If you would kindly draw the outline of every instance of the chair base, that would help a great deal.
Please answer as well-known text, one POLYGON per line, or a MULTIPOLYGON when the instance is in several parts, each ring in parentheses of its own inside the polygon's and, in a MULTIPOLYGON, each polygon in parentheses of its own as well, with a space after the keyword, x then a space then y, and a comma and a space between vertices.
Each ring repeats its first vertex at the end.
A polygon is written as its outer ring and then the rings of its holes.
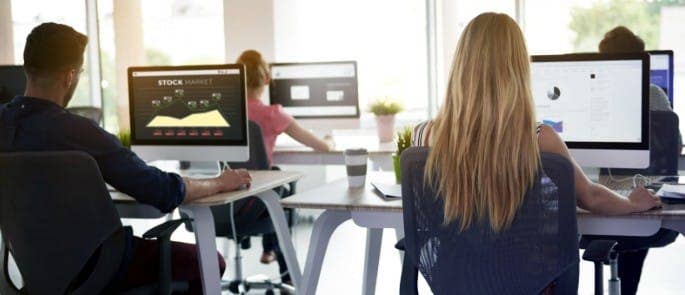
POLYGON ((280 289, 282 294, 291 294, 295 294, 295 287, 279 282, 275 282, 266 276, 264 275, 255 275, 243 280, 222 281, 222 290, 227 290, 234 294, 245 294, 251 290, 265 290, 266 295, 274 294, 275 289, 280 289))

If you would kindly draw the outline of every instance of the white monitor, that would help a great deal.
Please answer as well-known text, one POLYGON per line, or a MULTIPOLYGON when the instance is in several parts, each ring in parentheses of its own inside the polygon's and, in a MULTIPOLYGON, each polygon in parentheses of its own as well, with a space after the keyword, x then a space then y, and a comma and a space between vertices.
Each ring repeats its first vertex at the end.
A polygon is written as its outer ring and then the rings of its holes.
POLYGON ((531 67, 532 92, 536 107, 537 120, 554 128, 566 143, 574 159, 583 167, 629 168, 639 169, 649 167, 649 56, 643 53, 614 55, 582 54, 533 56, 531 67))
POLYGON ((243 65, 210 65, 200 66, 132 67, 128 69, 129 101, 131 124, 131 149, 146 161, 163 160, 206 161, 246 161, 249 157, 247 120, 245 70, 243 65))
POLYGON ((358 102, 357 67, 354 61, 336 62, 288 63, 277 63, 271 64, 270 71, 271 82, 269 90, 271 104, 279 104, 283 106, 284 111, 299 119, 340 119, 359 118, 360 113, 358 102))

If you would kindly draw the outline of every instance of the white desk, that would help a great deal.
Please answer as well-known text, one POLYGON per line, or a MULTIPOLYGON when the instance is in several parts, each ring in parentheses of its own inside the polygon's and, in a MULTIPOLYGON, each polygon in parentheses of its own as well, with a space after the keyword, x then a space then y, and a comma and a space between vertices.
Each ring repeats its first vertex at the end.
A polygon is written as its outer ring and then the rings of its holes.
MULTIPOLYGON (((315 222, 303 275, 304 280, 301 289, 303 295, 315 294, 323 260, 330 237, 337 227, 345 221, 351 219, 358 225, 367 229, 366 250, 362 294, 374 294, 382 236, 382 228, 394 228, 399 239, 404 236, 401 200, 385 200, 378 196, 369 185, 369 181, 380 181, 391 183, 394 177, 393 173, 371 173, 367 179, 367 185, 364 189, 349 190, 346 179, 342 179, 310 191, 298 194, 280 201, 283 207, 321 209, 325 210, 315 222)), ((578 229, 580 234, 647 236, 654 234, 661 228, 669 228, 685 234, 685 205, 668 205, 661 209, 642 213, 620 216, 604 216, 593 214, 583 210, 578 210, 578 229)))
POLYGON ((321 270, 322 264, 331 235, 340 224, 347 220, 352 219, 357 225, 367 229, 367 235, 364 270, 362 294, 374 294, 375 290, 383 228, 395 228, 398 239, 404 237, 401 200, 387 201, 378 196, 370 185, 370 180, 392 183, 394 179, 394 173, 372 173, 367 176, 367 184, 365 188, 350 190, 346 179, 342 179, 310 191, 298 194, 280 201, 284 207, 298 208, 321 209, 326 210, 315 220, 305 266, 301 288, 299 294, 315 294, 321 270))
MULTIPOLYGON (((251 171, 253 182, 249 189, 219 194, 198 200, 198 201, 180 206, 179 209, 193 218, 193 225, 198 251, 198 258, 201 271, 204 294, 221 294, 221 285, 219 273, 219 266, 216 254, 216 241, 215 226, 210 207, 230 203, 251 196, 256 196, 265 204, 275 228, 280 247, 283 252, 287 266, 296 289, 301 286, 302 276, 284 213, 279 201, 279 197, 272 189, 302 178, 302 174, 298 172, 282 171, 251 171)), ((140 205, 144 210, 146 205, 136 203, 134 199, 124 194, 115 192, 110 194, 117 205, 133 208, 140 205)))
POLYGON ((354 148, 365 148, 369 153, 369 158, 376 168, 381 168, 387 171, 392 171, 393 167, 391 155, 396 151, 396 146, 394 142, 380 143, 375 130, 335 130, 332 136, 332 140, 334 144, 333 150, 328 152, 318 152, 308 147, 301 145, 285 135, 281 135, 277 141, 274 151, 273 160, 274 164, 309 165, 344 165, 344 158, 343 153, 345 149, 354 148))

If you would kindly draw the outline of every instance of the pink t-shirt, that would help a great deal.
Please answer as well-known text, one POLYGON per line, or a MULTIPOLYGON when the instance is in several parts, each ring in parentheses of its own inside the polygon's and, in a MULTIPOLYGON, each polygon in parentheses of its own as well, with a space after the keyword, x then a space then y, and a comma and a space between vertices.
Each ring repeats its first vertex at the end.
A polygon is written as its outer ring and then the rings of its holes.
POLYGON ((258 99, 248 99, 248 119, 253 121, 259 125, 261 129, 268 158, 269 163, 272 163, 273 152, 277 136, 285 131, 294 120, 293 117, 285 113, 281 105, 266 105, 258 99))

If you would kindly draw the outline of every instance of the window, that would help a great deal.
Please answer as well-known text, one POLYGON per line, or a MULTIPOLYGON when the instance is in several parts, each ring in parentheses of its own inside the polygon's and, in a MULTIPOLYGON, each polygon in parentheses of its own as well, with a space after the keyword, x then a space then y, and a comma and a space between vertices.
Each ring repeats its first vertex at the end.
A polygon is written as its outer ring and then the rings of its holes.
MULTIPOLYGON (((646 42, 646 49, 669 49, 674 51, 675 62, 674 101, 674 109, 681 119, 685 117, 685 89, 680 89, 685 83, 685 33, 682 29, 685 25, 685 2, 677 0, 655 1, 623 0, 565 0, 561 1, 527 0, 525 4, 526 32, 529 49, 532 54, 547 54, 577 52, 596 52, 604 33, 619 25, 624 25, 641 37, 646 42)), ((685 120, 681 120, 680 130, 685 130, 685 120)))
POLYGON ((426 118, 427 113, 428 97, 426 33, 426 5, 424 1, 406 1, 384 0, 375 1, 357 0, 325 1, 315 0, 296 0, 292 1, 274 1, 275 53, 275 62, 300 62, 356 60, 358 65, 359 102, 363 117, 368 118, 368 104, 381 97, 389 97, 401 101, 407 109, 399 115, 402 120, 418 121, 426 118))
MULTIPOLYGON (((16 64, 23 64, 23 52, 26 38, 33 28, 42 23, 47 22, 53 22, 65 24, 71 26, 76 30, 86 35, 86 12, 85 1, 74 1, 76 0, 67 1, 32 0, 33 1, 12 1, 11 5, 12 9, 13 37, 15 61, 16 64)), ((83 65, 84 73, 81 74, 80 81, 73 98, 69 106, 77 106, 92 105, 90 94, 89 79, 87 60, 84 56, 85 65, 83 65)))
POLYGON ((127 77, 126 68, 132 66, 163 65, 215 64, 224 62, 223 6, 221 0, 201 1, 182 1, 160 0, 132 1, 98 0, 99 31, 100 29, 103 100, 105 116, 105 126, 110 132, 128 128, 128 90, 126 85, 127 77), (115 10, 119 17, 115 19, 115 10))
POLYGON ((483 0, 479 1, 459 0, 453 0, 451 1, 438 1, 437 24, 438 46, 436 71, 438 76, 437 87, 437 94, 435 106, 439 107, 443 101, 455 51, 460 35, 470 21, 481 13, 490 12, 507 13, 511 18, 516 18, 516 10, 515 1, 511 0, 507 1, 503 0, 483 0))

